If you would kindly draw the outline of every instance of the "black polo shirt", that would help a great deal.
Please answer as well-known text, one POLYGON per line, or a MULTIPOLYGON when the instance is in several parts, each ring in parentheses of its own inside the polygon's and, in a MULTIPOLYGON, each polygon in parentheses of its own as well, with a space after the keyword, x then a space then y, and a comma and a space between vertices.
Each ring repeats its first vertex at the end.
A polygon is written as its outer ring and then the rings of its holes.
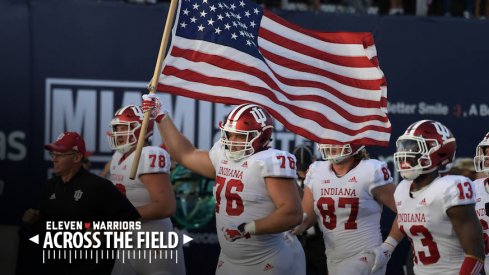
POLYGON ((41 205, 41 216, 44 221, 114 221, 135 220, 140 217, 138 212, 134 207, 109 180, 98 176, 91 173, 82 168, 79 172, 72 177, 69 182, 63 182, 60 176, 55 176, 48 181, 44 189, 41 205))
MULTIPOLYGON (((40 210, 42 222, 51 221, 80 221, 84 222, 103 221, 124 221, 137 220, 140 216, 138 212, 135 208, 119 190, 113 185, 111 181, 93 174, 82 168, 82 169, 67 182, 63 182, 60 176, 56 176, 48 180, 43 192, 40 210)), ((57 274, 110 274, 114 260, 99 260, 97 265, 95 260, 72 261, 70 265, 67 261, 57 260, 45 263, 46 272, 57 274)))

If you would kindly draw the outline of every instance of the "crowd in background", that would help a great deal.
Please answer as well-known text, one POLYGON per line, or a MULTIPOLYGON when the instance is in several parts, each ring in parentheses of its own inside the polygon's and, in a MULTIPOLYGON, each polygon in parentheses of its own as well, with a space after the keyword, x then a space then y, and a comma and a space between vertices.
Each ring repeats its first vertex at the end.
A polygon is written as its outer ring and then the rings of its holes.
MULTIPOLYGON (((489 15, 489 9, 488 0, 257 0, 257 2, 270 9, 279 9, 305 11, 307 10, 321 12, 346 13, 354 13, 383 15, 405 15, 458 17, 486 19, 489 15)), ((159 2, 169 2, 169 0, 126 0, 126 2, 138 4, 155 4, 159 2)))

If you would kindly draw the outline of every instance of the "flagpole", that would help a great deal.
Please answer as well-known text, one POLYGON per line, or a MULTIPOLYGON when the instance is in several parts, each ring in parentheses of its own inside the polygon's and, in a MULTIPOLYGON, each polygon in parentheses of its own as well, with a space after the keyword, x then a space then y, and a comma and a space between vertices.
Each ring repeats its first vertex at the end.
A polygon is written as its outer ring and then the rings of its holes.
MULTIPOLYGON (((178 2, 178 0, 171 0, 162 39, 154 72, 150 84, 148 85, 148 89, 149 93, 154 94, 157 86, 159 77, 162 71, 162 66, 168 42, 175 13, 178 2)), ((145 142, 145 138, 147 130, 147 126, 149 122, 150 118, 150 111, 146 111, 144 115, 144 119, 141 128, 136 149, 134 159, 132 166, 130 175, 130 179, 134 179, 137 171, 141 153, 145 142)))

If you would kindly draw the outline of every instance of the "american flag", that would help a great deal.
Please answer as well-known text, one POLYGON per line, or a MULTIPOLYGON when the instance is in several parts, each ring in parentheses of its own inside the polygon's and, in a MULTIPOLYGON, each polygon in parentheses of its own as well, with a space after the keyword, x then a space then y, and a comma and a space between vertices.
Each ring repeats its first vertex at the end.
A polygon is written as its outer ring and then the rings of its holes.
POLYGON ((329 33, 306 30, 290 23, 252 2, 243 0, 181 0, 172 32, 171 46, 165 59, 157 90, 163 92, 214 102, 229 104, 255 103, 263 106, 290 131, 316 142, 338 144, 358 144, 387 146, 390 136, 391 126, 386 113, 387 93, 385 78, 379 67, 372 33, 351 33, 345 32, 329 33))

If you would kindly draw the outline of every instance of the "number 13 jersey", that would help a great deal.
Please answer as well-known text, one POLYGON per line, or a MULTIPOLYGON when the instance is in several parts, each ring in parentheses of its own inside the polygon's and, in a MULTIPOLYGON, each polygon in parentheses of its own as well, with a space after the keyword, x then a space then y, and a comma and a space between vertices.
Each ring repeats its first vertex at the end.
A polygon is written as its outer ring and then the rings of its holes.
POLYGON ((413 246, 414 270, 415 274, 458 274, 465 255, 451 222, 446 212, 449 208, 459 205, 475 204, 475 190, 473 184, 469 179, 462 176, 444 176, 436 179, 422 190, 415 192, 411 198, 410 191, 411 181, 404 180, 400 182, 394 194, 398 215, 398 224, 400 229, 410 240, 413 246))
POLYGON ((227 241, 221 229, 232 227, 266 217, 276 209, 274 204, 268 193, 265 183, 265 177, 296 178, 295 157, 287 152, 273 149, 264 150, 238 161, 227 160, 219 140, 208 153, 216 172, 216 179, 213 191, 216 202, 216 222, 217 232, 222 253, 226 255, 229 260, 237 264, 248 265, 257 264, 278 253, 284 246, 283 234, 251 235, 249 239, 242 238, 233 242, 227 241))

